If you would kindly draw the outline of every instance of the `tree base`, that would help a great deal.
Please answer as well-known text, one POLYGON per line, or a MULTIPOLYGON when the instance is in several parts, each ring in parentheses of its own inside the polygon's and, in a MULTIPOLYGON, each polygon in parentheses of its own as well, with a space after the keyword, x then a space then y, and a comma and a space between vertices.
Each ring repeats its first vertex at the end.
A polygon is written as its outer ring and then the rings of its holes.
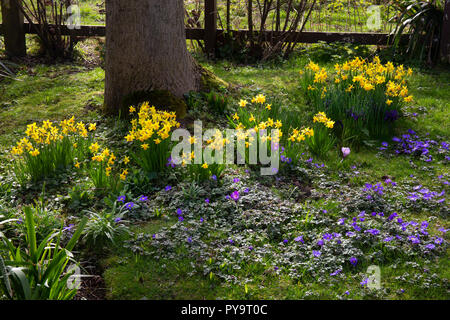
POLYGON ((131 105, 136 107, 145 102, 149 102, 151 106, 153 106, 159 110, 172 111, 176 113, 177 118, 181 119, 185 117, 187 113, 187 105, 184 99, 177 97, 168 90, 156 90, 152 91, 137 91, 126 96, 123 101, 123 110, 128 110, 131 105))

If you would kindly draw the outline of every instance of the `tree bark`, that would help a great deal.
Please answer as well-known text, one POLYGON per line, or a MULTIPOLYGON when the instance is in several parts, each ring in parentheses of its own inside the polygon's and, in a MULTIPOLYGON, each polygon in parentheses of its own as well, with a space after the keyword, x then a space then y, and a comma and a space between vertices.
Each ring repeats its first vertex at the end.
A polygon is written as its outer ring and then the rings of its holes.
POLYGON ((160 90, 167 90, 179 98, 189 91, 200 89, 200 72, 198 66, 187 50, 184 20, 184 5, 182 0, 106 0, 106 53, 105 104, 104 109, 106 114, 117 114, 121 110, 125 113, 127 106, 123 105, 126 96, 137 92, 160 90))

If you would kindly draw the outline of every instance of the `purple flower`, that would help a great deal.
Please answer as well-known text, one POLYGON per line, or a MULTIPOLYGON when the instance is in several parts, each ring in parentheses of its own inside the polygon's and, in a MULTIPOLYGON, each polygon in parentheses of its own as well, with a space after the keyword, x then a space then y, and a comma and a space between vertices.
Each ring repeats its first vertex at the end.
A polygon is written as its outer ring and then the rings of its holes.
POLYGON ((188 243, 192 243, 192 238, 190 237, 188 237, 187 240, 188 243))
POLYGON ((169 191, 173 188, 169 185, 168 185, 165 187, 165 191, 169 191))
POLYGON ((63 231, 70 231, 68 232, 72 231, 72 230, 74 226, 74 224, 69 224, 68 226, 63 229, 63 231))
POLYGON ((425 244, 425 248, 430 249, 428 250, 433 250, 435 247, 435 245, 431 243, 426 245, 425 244))
POLYGON ((321 252, 319 251, 313 250, 312 252, 315 257, 320 257, 321 256, 321 252))
POLYGON ((233 239, 229 239, 229 243, 232 244, 234 243, 233 239))
POLYGON ((143 196, 143 195, 138 199, 143 202, 145 201, 148 201, 148 197, 147 196, 143 196))
POLYGON ((349 260, 352 265, 355 266, 356 266, 357 262, 358 261, 356 257, 351 257, 349 260))
POLYGON ((126 203, 125 207, 128 209, 132 209, 133 208, 135 204, 133 202, 130 202, 126 203))
POLYGON ((253 246, 249 246, 248 248, 250 252, 251 251, 254 249, 253 246))
POLYGON ((348 237, 354 237, 352 236, 357 235, 353 232, 347 232, 346 235, 348 237))
POLYGON ((324 245, 324 242, 321 238, 317 243, 317 245, 322 246, 324 245))
POLYGON ((350 153, 351 152, 350 148, 346 147, 342 147, 341 150, 343 158, 346 158, 350 153))
POLYGON ((369 278, 366 278, 360 283, 362 287, 365 287, 368 283, 369 278))
POLYGON ((303 237, 301 236, 299 236, 295 238, 294 239, 295 242, 299 242, 304 243, 303 237))
POLYGON ((118 202, 124 202, 126 200, 126 196, 119 196, 117 199, 118 202))
POLYGON ((212 180, 217 180, 217 176, 215 175, 213 175, 211 176, 212 180))
POLYGON ((244 189, 244 193, 249 193, 249 188, 245 188, 247 189, 244 189))
POLYGON ((392 221, 396 216, 397 216, 399 215, 395 212, 391 214, 388 218, 388 220, 392 221))
POLYGON ((205 201, 206 203, 210 203, 210 202, 209 198, 206 198, 205 201))
POLYGON ((412 240, 410 241, 414 244, 416 244, 420 243, 420 239, 418 237, 411 235, 412 236, 408 236, 408 240, 412 240))
POLYGON ((287 238, 286 240, 285 238, 283 241, 284 244, 287 244, 288 242, 287 238))
POLYGON ((437 237, 434 242, 439 245, 443 243, 443 238, 437 237))
POLYGON ((233 183, 237 183, 241 180, 238 178, 234 178, 233 181, 233 183))
POLYGON ((115 218, 114 221, 115 223, 119 223, 121 220, 121 218, 119 217, 115 218))
POLYGON ((182 209, 178 208, 176 212, 177 214, 178 215, 182 215, 183 214, 182 209))
POLYGON ((343 270, 339 269, 330 274, 330 276, 334 276, 338 274, 343 270))
POLYGON ((178 218, 180 222, 184 221, 184 220, 183 216, 179 216, 178 218))
POLYGON ((236 203, 239 200, 240 196, 239 192, 237 190, 230 194, 231 199, 235 201, 236 203))
POLYGON ((200 223, 203 223, 204 221, 204 219, 202 218, 200 218, 200 223))

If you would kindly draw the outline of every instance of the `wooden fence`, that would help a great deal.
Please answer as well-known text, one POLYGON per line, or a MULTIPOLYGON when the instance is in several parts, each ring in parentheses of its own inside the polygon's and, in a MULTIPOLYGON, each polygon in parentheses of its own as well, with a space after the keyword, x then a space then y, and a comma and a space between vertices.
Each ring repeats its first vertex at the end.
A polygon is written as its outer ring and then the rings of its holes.
MULTIPOLYGON (((284 42, 315 43, 320 41, 329 42, 343 42, 370 45, 384 45, 388 44, 389 35, 385 33, 355 32, 292 32, 284 33, 280 31, 261 31, 240 30, 233 31, 236 36, 242 36, 247 37, 251 35, 256 36, 261 35, 265 40, 269 41, 274 38, 283 38, 284 42)), ((5 46, 7 54, 11 56, 22 56, 26 54, 25 39, 25 34, 36 34, 35 27, 27 23, 23 23, 23 17, 13 0, 1 0, 3 23, 0 27, 0 35, 3 35, 5 39, 5 46)), ((207 53, 212 54, 214 53, 217 41, 221 39, 225 31, 217 28, 217 0, 204 0, 205 15, 204 28, 200 29, 186 29, 186 35, 187 39, 198 40, 204 40, 207 53)), ((84 25, 77 29, 70 30, 66 27, 63 27, 62 34, 80 37, 104 37, 106 33, 106 26, 90 26, 84 25)), ((441 42, 441 52, 444 57, 450 56, 450 0, 446 0, 444 23, 441 42)))

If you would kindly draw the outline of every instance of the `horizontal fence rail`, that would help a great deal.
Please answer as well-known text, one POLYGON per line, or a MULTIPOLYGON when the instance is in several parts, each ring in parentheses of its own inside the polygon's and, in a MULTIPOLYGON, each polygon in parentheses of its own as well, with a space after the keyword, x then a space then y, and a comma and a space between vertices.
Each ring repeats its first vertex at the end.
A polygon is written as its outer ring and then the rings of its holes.
MULTIPOLYGON (((263 31, 262 36, 267 42, 274 38, 280 38, 285 42, 311 43, 324 42, 340 42, 355 43, 367 45, 384 45, 388 44, 389 34, 385 33, 353 32, 313 32, 307 31, 301 32, 289 32, 263 31)), ((94 26, 84 25, 77 29, 71 30, 63 25, 62 30, 62 35, 81 37, 104 37, 106 33, 106 26, 94 26)), ((186 29, 186 38, 190 40, 204 40, 207 33, 205 29, 186 29)), ((237 30, 230 32, 235 36, 247 38, 251 35, 250 30, 237 30)), ((24 23, 24 31, 28 34, 36 34, 36 27, 40 27, 24 23)), ((225 30, 218 29, 216 32, 216 40, 222 40, 225 30)), ((254 36, 260 36, 260 31, 252 31, 254 36)), ((0 35, 3 35, 3 25, 0 24, 0 35)), ((409 35, 404 35, 405 39, 409 35)), ((53 26, 49 25, 50 29, 53 26)))

